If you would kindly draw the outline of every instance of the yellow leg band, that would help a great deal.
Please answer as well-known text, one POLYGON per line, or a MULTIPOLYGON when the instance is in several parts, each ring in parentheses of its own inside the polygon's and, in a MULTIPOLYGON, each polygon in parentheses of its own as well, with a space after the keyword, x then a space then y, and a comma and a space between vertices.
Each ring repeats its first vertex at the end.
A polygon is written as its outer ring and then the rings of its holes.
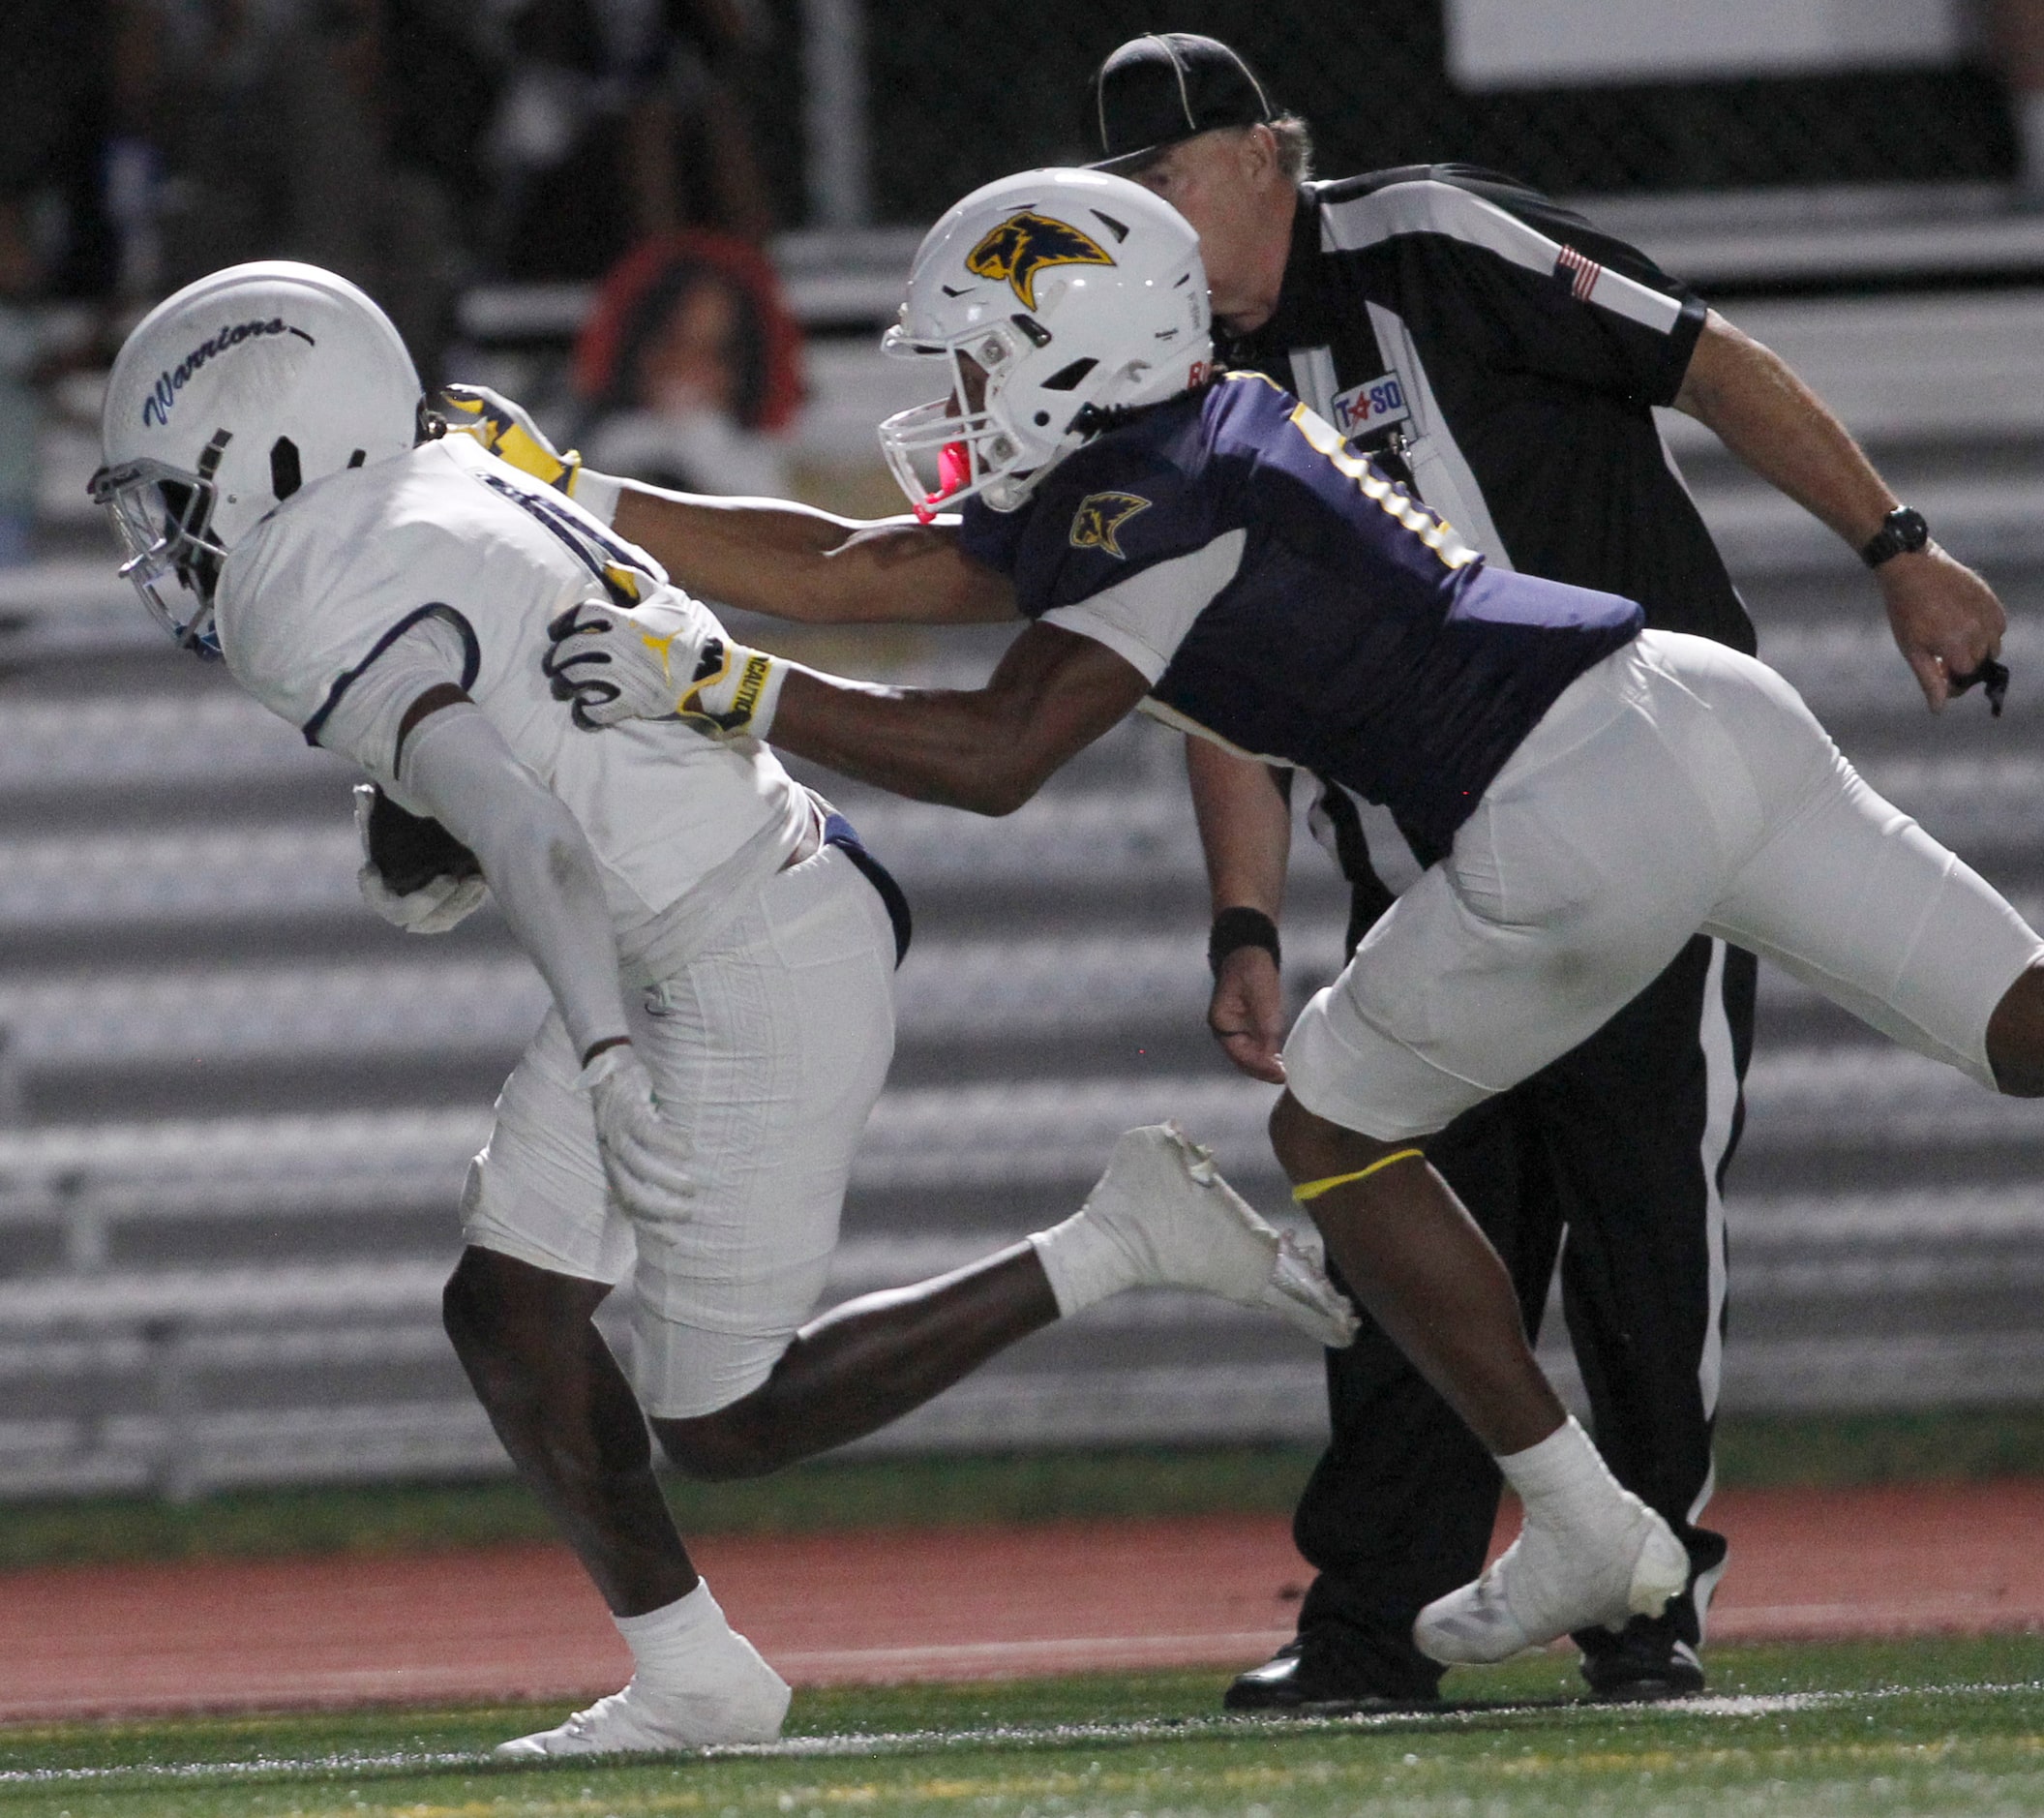
POLYGON ((1293 1189, 1292 1197, 1296 1202, 1307 1203, 1340 1186, 1364 1180, 1395 1164, 1411 1159, 1425 1160, 1423 1151, 1415 1146, 1392 1152, 1361 1169, 1302 1184, 1293 1189))

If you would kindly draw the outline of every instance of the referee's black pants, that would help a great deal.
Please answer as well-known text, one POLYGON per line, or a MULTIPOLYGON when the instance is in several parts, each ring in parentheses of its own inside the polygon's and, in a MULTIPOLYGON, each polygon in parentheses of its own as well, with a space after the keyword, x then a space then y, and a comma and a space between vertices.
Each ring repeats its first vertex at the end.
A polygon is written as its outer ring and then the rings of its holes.
MULTIPOLYGON (((1724 1307, 1724 1237, 1719 1187, 1738 1136, 1756 990, 1753 955, 1698 936, 1650 987, 1589 1040, 1518 1086, 1470 1111, 1427 1143, 1428 1154, 1499 1251, 1515 1281, 1529 1335, 1536 1335, 1559 1254, 1565 1315, 1590 1402, 1595 1439, 1618 1479, 1666 1517, 1692 1553, 1692 1586, 1661 1621, 1675 1640, 1699 1641, 1700 1612, 1725 1560, 1725 1540, 1690 1520, 1708 1485, 1724 1307)), ((1301 1607, 1300 1635, 1342 1678, 1392 1697, 1431 1697, 1443 1671, 1413 1649, 1409 1628, 1420 1607, 1481 1572, 1497 1509, 1502 1478, 1483 1445, 1368 1320, 1351 1348, 1326 1354, 1332 1438, 1295 1514, 1295 1542, 1318 1574, 1301 1607)))

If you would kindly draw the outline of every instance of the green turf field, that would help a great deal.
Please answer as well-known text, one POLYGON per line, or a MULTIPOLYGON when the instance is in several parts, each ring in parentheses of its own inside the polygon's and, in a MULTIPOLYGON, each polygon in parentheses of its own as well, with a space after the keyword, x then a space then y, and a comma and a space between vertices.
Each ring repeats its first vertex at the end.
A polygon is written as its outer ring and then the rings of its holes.
POLYGON ((507 1815, 958 1813, 989 1818, 1167 1817, 1321 1818, 1359 1813, 1426 1818, 1519 1818, 1525 1814, 2033 1813, 2044 1809, 2044 1637, 1716 1651, 1710 1699, 1653 1710, 1578 1705, 1571 1653, 1449 1681, 1469 1705, 1440 1714, 1274 1724, 1217 1716, 1217 1673, 1084 1677, 1007 1685, 799 1693, 782 1745, 631 1766, 496 1767, 482 1757, 491 1742, 555 1712, 496 1710, 0 1730, 0 1814, 59 1818, 495 1818, 507 1815))

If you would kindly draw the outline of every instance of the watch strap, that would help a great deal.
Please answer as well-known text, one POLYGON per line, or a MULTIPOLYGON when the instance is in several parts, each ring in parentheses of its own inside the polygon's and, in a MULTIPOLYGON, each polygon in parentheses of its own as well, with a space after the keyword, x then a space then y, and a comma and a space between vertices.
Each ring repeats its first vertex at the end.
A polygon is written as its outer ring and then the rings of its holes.
POLYGON ((1928 525, 1921 513, 1904 504, 1885 514, 1879 530, 1860 550, 1860 558, 1869 568, 1877 568, 1896 555, 1920 551, 1926 547, 1930 539, 1928 525))

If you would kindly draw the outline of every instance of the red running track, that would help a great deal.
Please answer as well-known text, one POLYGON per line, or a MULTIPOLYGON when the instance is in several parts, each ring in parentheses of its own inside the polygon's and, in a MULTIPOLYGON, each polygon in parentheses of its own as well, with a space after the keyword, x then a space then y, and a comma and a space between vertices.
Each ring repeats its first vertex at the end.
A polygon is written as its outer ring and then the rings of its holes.
MULTIPOLYGON (((628 1654, 570 1556, 535 1544, 447 1555, 62 1568, 0 1576, 0 1721, 178 1712, 585 1697, 617 1688, 628 1675, 628 1654)), ((1282 1518, 1260 1515, 701 1540, 695 1556, 734 1621, 797 1684, 977 1679, 1156 1666, 1253 1664, 1288 1636, 1306 1574, 1282 1518)), ((1845 1491, 1724 1493, 1710 1517, 1732 1540, 1732 1562, 1713 1611, 1712 1639, 1729 1641, 2044 1627, 2044 1481, 1845 1491)))

